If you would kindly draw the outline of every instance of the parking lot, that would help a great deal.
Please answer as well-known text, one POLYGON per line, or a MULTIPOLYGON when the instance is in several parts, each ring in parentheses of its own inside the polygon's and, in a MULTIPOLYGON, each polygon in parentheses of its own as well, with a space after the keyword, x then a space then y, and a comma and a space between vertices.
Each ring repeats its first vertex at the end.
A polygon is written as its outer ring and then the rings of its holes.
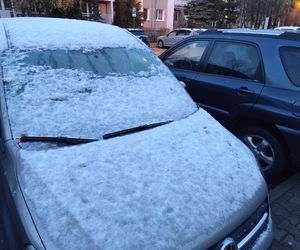
MULTIPOLYGON (((290 172, 284 177, 276 183, 273 183, 270 188, 270 199, 271 207, 274 229, 274 239, 270 250, 293 250, 300 249, 300 172, 296 170, 290 172)), ((156 43, 151 43, 151 48, 154 54, 158 56, 166 50, 166 49, 157 48, 156 43)))
POLYGON ((270 250, 300 249, 300 172, 293 174, 285 181, 275 187, 270 192, 270 199, 272 215, 274 226, 274 239, 270 250))
MULTIPOLYGON (((300 249, 300 171, 288 169, 298 155, 300 104, 299 95, 300 79, 297 71, 300 61, 299 45, 290 36, 278 37, 255 34, 250 35, 240 34, 241 39, 224 34, 207 34, 209 41, 193 35, 161 59, 171 72, 138 40, 123 30, 113 26, 104 28, 98 33, 98 24, 77 21, 41 19, 38 28, 32 28, 38 19, 25 19, 20 26, 15 20, 7 21, 1 36, 7 40, 3 48, 4 53, 1 62, 3 89, 7 110, 2 110, 3 147, 1 161, 0 182, 4 195, 0 195, 0 249, 32 249, 53 248, 52 243, 63 249, 92 249, 100 247, 104 249, 174 249, 278 249, 300 249), (259 49, 248 38, 257 40, 262 49, 269 48, 268 38, 282 46, 277 56, 259 53, 259 49), (297 90, 287 88, 282 100, 282 82, 287 82, 297 90), (287 39, 294 42, 297 49, 284 47, 287 39), (36 38, 32 49, 32 36, 43 33, 43 39, 36 38), (275 67, 263 67, 265 61, 275 67), (274 238, 272 242, 272 219, 274 228, 274 238), (277 70, 285 80, 274 74, 277 70), (15 45, 20 51, 10 51, 15 45), (79 35, 85 31, 86 35, 84 39, 79 35), (200 83, 208 87, 199 89, 200 83), (67 30, 71 35, 64 39, 67 30), (218 35, 227 41, 219 41, 218 35), (261 173, 266 177, 268 188, 261 173), (21 197, 16 203, 14 197, 21 197), (113 47, 105 47, 111 42, 113 47), (288 124, 298 125, 288 128, 288 124), (45 31, 44 26, 52 27, 45 31), (48 42, 55 37, 53 44, 48 42), (217 86, 213 92, 211 86, 217 86)), ((165 51, 152 42, 151 49, 158 56, 165 51)))

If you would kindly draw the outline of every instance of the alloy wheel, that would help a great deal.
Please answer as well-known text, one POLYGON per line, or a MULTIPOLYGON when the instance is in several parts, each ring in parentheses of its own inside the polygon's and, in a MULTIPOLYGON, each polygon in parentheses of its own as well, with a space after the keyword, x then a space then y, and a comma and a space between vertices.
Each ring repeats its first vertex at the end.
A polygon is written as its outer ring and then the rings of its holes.
POLYGON ((270 143, 264 138, 260 136, 256 135, 247 135, 242 138, 242 140, 248 147, 252 152, 259 163, 262 170, 265 171, 269 169, 273 166, 274 160, 274 151, 270 143))

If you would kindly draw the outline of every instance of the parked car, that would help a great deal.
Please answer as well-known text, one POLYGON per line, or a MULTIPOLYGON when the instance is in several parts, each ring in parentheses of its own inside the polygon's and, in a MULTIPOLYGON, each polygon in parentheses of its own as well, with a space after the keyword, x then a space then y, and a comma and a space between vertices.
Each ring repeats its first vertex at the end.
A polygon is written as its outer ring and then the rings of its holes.
POLYGON ((38 18, 16 18, 0 20, 0 49, 1 53, 0 96, 1 153, 0 162, 0 221, 4 226, 5 244, 4 249, 183 249, 267 249, 272 239, 272 225, 267 196, 267 187, 253 155, 242 143, 193 102, 189 95, 167 68, 141 41, 124 30, 114 26, 77 20, 38 18))
POLYGON ((224 30, 222 31, 210 31, 186 40, 163 53, 160 57, 164 63, 168 66, 178 79, 186 83, 186 88, 195 102, 205 109, 220 122, 239 137, 251 150, 259 162, 262 170, 269 177, 277 176, 292 163, 299 166, 300 158, 299 152, 300 142, 300 34, 278 31, 224 30))
POLYGON ((147 33, 145 32, 141 29, 132 29, 131 28, 127 29, 129 32, 136 36, 140 39, 149 47, 150 47, 150 45, 147 33))
POLYGON ((172 46, 178 42, 190 36, 196 35, 200 33, 199 32, 203 31, 203 29, 195 29, 183 28, 179 28, 181 29, 176 29, 163 36, 159 36, 157 39, 157 45, 159 48, 168 47, 172 46))

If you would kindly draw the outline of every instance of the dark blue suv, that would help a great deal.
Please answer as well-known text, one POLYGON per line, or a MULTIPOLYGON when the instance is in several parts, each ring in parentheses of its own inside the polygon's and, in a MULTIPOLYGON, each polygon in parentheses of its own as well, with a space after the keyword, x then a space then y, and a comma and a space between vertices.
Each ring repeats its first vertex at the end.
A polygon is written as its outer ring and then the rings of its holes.
POLYGON ((226 127, 238 136, 251 150, 259 162, 262 169, 268 177, 278 176, 290 163, 300 166, 300 34, 277 31, 249 31, 224 30, 222 31, 209 31, 182 41, 163 53, 160 57, 179 80, 185 82, 187 90, 194 100, 226 127))

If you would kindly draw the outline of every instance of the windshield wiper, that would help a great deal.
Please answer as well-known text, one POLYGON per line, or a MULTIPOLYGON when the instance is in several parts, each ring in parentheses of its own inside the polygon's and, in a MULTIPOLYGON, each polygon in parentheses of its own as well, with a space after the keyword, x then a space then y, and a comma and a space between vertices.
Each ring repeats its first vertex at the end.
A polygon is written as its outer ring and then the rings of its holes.
POLYGON ((136 127, 131 128, 118 131, 110 133, 105 134, 101 137, 103 137, 103 139, 108 139, 121 136, 130 134, 142 131, 153 128, 167 124, 173 121, 164 121, 166 122, 162 122, 156 123, 143 125, 136 127))
MULTIPOLYGON (((22 142, 44 142, 61 143, 69 145, 76 145, 99 141, 99 139, 93 138, 82 138, 62 137, 58 137, 36 136, 29 136, 25 135, 16 139, 16 140, 18 144, 22 142)), ((109 139, 115 137, 126 135, 137 132, 153 128, 170 123, 171 121, 165 121, 167 122, 163 122, 157 123, 144 125, 127 129, 122 130, 110 133, 103 135, 103 139, 109 139)))
POLYGON ((98 141, 98 139, 93 139, 79 138, 61 137, 49 137, 31 136, 22 136, 16 140, 18 143, 23 142, 46 142, 61 143, 69 145, 75 145, 88 143, 96 141, 98 141))

